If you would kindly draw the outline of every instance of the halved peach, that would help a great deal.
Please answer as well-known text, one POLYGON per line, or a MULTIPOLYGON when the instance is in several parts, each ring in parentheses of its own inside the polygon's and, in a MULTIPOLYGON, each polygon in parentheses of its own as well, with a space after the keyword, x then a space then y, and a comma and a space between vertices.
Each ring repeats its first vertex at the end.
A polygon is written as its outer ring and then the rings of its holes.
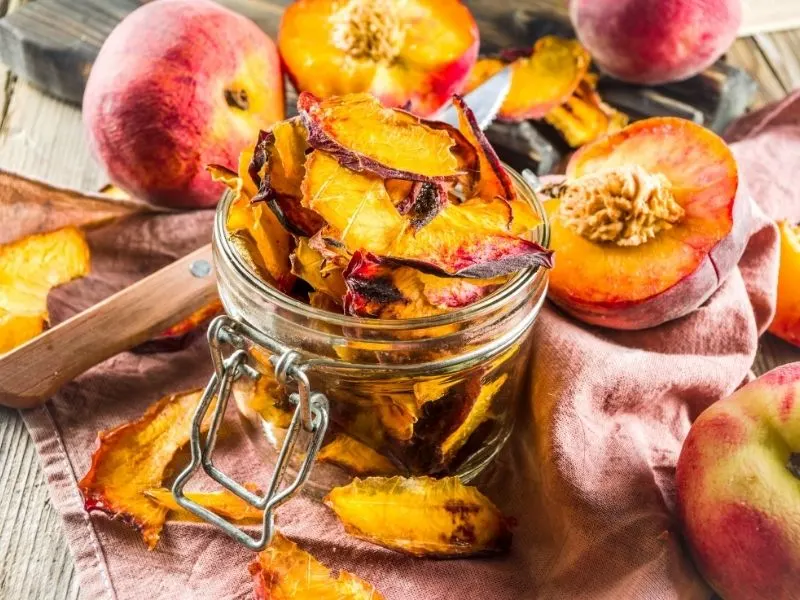
POLYGON ((780 222, 779 226, 781 237, 780 260, 776 314, 769 328, 770 332, 792 344, 800 347, 800 225, 793 225, 787 222, 780 222))
POLYGON ((370 92, 386 106, 403 106, 420 115, 431 115, 448 101, 452 94, 460 91, 477 56, 479 41, 478 28, 468 8, 459 0, 297 0, 284 11, 278 35, 279 50, 292 82, 299 91, 308 91, 321 98, 357 92, 370 92))
POLYGON ((569 226, 559 198, 545 203, 551 224, 551 246, 559 258, 550 274, 549 297, 568 312, 585 322, 618 329, 643 329, 686 315, 706 301, 735 266, 742 254, 750 227, 750 203, 740 179, 734 157, 723 140, 710 131, 689 121, 666 116, 640 121, 616 133, 585 146, 572 157, 567 168, 566 185, 579 186, 586 176, 605 174, 627 168, 640 168, 648 173, 664 177, 671 186, 671 194, 683 213, 681 220, 638 245, 623 246, 607 241, 592 241, 569 226))

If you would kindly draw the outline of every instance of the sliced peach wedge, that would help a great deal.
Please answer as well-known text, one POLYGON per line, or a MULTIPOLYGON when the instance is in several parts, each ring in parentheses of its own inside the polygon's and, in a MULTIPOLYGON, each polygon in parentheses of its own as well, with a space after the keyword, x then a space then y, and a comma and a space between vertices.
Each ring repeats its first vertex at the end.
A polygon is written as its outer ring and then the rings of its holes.
POLYGON ((724 141, 709 130, 689 121, 668 117, 658 117, 641 121, 584 147, 571 158, 564 183, 550 189, 553 199, 545 203, 551 224, 551 246, 560 258, 550 275, 550 298, 569 313, 586 322, 617 329, 642 329, 684 316, 705 302, 740 260, 750 227, 750 203, 739 177, 735 159, 724 141))
POLYGON ((296 0, 285 9, 278 35, 279 52, 292 82, 299 91, 307 91, 324 98, 351 93, 368 92, 378 97, 385 106, 404 107, 424 117, 433 114, 461 89, 477 57, 479 38, 477 25, 468 8, 459 0, 296 0))

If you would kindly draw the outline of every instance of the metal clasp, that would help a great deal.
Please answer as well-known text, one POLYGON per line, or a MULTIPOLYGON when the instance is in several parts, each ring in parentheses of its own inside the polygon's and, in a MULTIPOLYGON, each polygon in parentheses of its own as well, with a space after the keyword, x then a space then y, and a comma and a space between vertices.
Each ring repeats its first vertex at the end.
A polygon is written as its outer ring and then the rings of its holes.
POLYGON ((180 506, 206 521, 219 527, 223 532, 253 551, 263 550, 270 542, 274 531, 274 511, 302 487, 307 480, 326 431, 329 417, 328 401, 324 394, 313 392, 298 354, 248 326, 222 314, 209 325, 208 339, 215 370, 205 390, 193 417, 190 436, 191 462, 177 477, 172 487, 172 494, 180 506), (296 407, 276 462, 269 488, 264 496, 253 493, 218 469, 213 463, 212 457, 218 433, 230 396, 233 382, 240 377, 259 378, 261 374, 249 363, 253 360, 247 349, 248 342, 269 350, 276 377, 283 384, 297 384, 297 391, 288 397, 296 407), (260 537, 254 538, 238 527, 188 498, 184 493, 184 486, 198 468, 202 468, 213 480, 249 504, 264 512, 260 537), (297 454, 303 458, 294 480, 286 486, 282 486, 287 467, 295 451, 295 446, 302 428, 310 434, 308 445, 297 454), (217 401, 204 440, 202 434, 202 425, 215 397, 217 401), (233 350, 228 357, 223 357, 223 349, 227 346, 233 350))

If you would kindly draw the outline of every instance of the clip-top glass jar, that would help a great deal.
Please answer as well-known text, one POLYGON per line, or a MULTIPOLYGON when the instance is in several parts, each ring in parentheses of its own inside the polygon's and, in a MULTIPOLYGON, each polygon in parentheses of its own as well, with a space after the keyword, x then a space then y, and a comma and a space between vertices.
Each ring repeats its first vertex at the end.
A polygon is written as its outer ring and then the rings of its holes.
MULTIPOLYGON (((209 331, 213 355, 225 341, 236 351, 226 360, 216 356, 215 392, 222 397, 232 385, 237 405, 269 461, 287 469, 296 478, 288 493, 295 491, 312 472, 307 486, 318 493, 350 480, 355 475, 456 475, 466 482, 472 480, 492 461, 512 432, 515 401, 524 383, 531 327, 546 297, 547 269, 533 267, 517 273, 500 289, 473 304, 438 316, 403 320, 382 320, 346 316, 311 306, 278 291, 262 279, 225 227, 234 195, 228 191, 218 206, 214 229, 214 258, 220 296, 227 315, 209 331), (299 432, 303 428, 308 436, 299 453, 286 448, 287 431, 299 432), (224 380, 225 365, 238 369, 224 380), (292 396, 295 384, 301 389, 292 396)), ((550 239, 546 214, 528 185, 515 171, 508 169, 520 200, 530 202, 543 222, 531 235, 546 248, 550 239)), ((203 450, 213 451, 213 439, 203 447, 193 438, 194 467, 201 466, 224 485, 232 482, 214 470, 209 456, 199 457, 203 450)), ((289 496, 286 492, 279 499, 259 498, 237 485, 232 491, 268 512, 289 496)), ((183 497, 180 489, 190 473, 191 467, 176 482, 176 496, 185 507, 220 525, 219 521, 183 497)), ((254 549, 268 543, 267 516, 263 539, 249 543, 227 531, 254 549)), ((281 482, 274 482, 267 496, 276 495, 281 482)), ((195 424, 199 434, 200 413, 195 424)))

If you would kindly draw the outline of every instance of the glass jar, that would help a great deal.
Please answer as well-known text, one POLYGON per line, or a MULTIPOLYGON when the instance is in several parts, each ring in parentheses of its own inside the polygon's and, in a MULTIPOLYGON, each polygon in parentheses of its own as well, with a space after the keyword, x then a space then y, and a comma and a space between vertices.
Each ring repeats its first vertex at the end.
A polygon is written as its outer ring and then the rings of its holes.
MULTIPOLYGON (((545 298, 548 270, 534 267, 517 273, 503 287, 472 305, 433 317, 403 320, 381 320, 345 316, 310 306, 275 289, 258 276, 225 228, 234 195, 227 192, 218 206, 214 229, 213 246, 219 293, 228 316, 298 354, 312 390, 327 395, 331 420, 319 460, 315 462, 308 486, 321 493, 358 475, 456 475, 466 481, 473 479, 491 462, 511 434, 515 401, 524 386, 531 327, 545 298), (327 445, 338 436, 337 445, 327 445)), ((293 412, 288 390, 278 383, 268 352, 256 345, 248 348, 262 377, 257 383, 242 377, 234 385, 234 397, 267 461, 275 461, 293 412)), ((508 168, 519 198, 530 203, 544 222, 531 234, 543 247, 549 245, 547 215, 524 179, 508 168)))

